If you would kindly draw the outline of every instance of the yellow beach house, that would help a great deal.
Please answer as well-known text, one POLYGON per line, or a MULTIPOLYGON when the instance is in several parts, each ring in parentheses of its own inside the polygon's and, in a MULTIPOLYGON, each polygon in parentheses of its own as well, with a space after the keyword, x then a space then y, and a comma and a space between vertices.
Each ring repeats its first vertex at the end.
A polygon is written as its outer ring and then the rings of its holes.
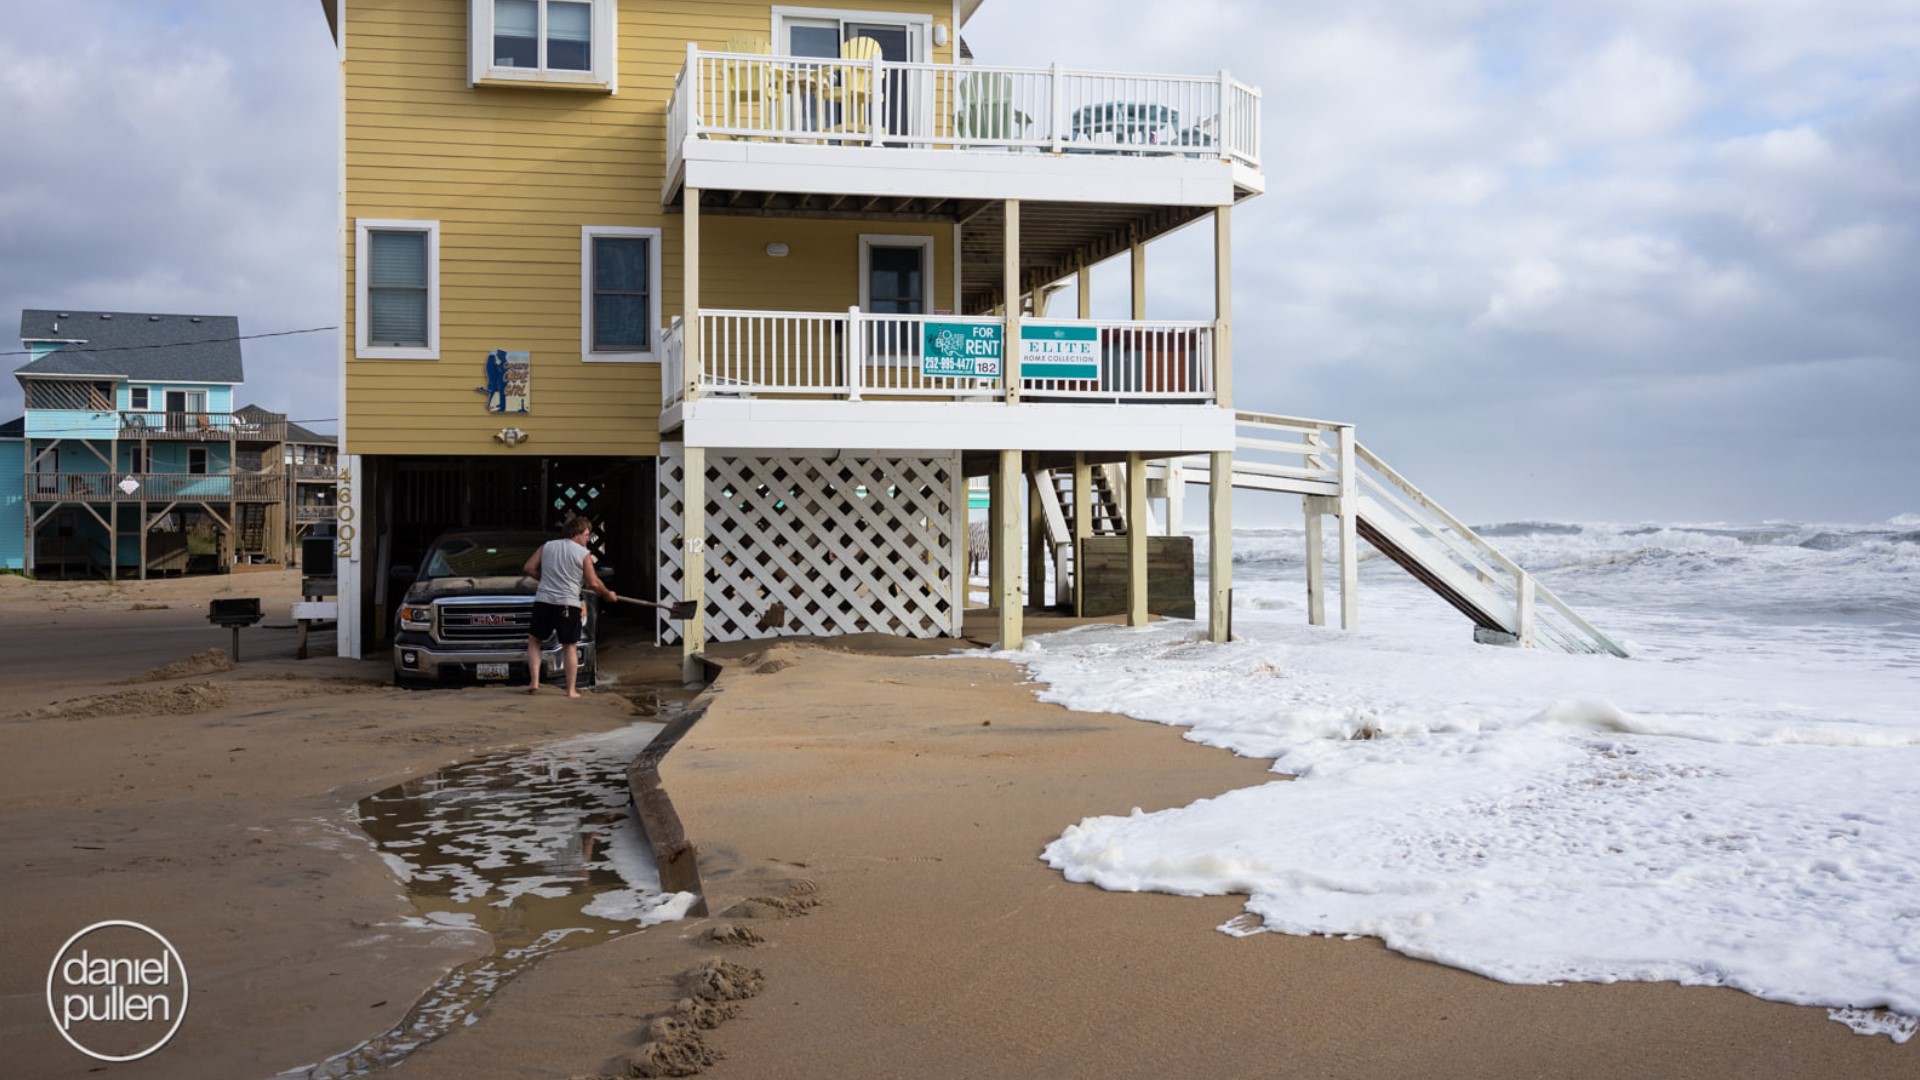
POLYGON ((1260 192, 1260 92, 1225 73, 1109 73, 1092 56, 1032 69, 973 61, 961 37, 980 0, 784 4, 643 0, 322 0, 340 61, 342 381, 338 548, 342 654, 363 655, 384 640, 396 595, 387 582, 442 529, 461 526, 553 527, 565 513, 590 513, 621 593, 700 600, 698 617, 660 628, 692 658, 707 641, 799 633, 957 634, 967 598, 968 479, 984 476, 992 493, 991 598, 1002 644, 1020 643, 1023 583, 1036 602, 1049 571, 1070 598, 1075 547, 1101 526, 1121 534, 1129 617, 1147 620, 1146 462, 1209 455, 1211 637, 1226 636, 1232 450, 1230 244, 1233 206, 1260 192), (1194 223, 1214 235, 1214 318, 1184 321, 1146 318, 1143 244, 1194 223), (1133 318, 1105 319, 1053 316, 1032 298, 1117 256, 1133 260, 1133 318))

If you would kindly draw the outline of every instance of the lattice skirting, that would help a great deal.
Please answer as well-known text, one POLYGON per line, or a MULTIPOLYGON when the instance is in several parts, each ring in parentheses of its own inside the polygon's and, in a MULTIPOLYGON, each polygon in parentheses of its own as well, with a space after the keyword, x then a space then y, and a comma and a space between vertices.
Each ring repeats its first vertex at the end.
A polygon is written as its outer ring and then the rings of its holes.
MULTIPOLYGON (((708 450, 706 458, 705 620, 708 640, 723 641, 794 635, 832 635, 873 632, 912 637, 959 636, 964 603, 967 505, 960 456, 724 455, 708 450)), ((676 446, 664 449, 657 472, 659 517, 658 578, 662 602, 683 596, 684 457, 676 446)), ((678 643, 678 623, 662 621, 660 641, 678 643)))

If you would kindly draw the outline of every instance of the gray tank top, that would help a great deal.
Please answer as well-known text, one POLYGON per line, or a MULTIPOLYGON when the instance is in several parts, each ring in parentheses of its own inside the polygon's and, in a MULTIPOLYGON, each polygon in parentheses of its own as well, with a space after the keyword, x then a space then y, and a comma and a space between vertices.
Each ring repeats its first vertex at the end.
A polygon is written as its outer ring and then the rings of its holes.
POLYGON ((541 550, 540 578, 535 600, 541 602, 563 606, 580 607, 584 574, 582 569, 589 550, 569 539, 556 539, 545 543, 541 550))

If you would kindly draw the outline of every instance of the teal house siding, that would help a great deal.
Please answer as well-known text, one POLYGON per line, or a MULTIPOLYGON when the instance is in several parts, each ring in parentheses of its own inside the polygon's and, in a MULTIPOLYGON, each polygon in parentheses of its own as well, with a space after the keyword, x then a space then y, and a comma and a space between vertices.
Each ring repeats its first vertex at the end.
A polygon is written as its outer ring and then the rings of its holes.
POLYGON ((24 554, 26 513, 23 494, 24 442, 17 439, 0 439, 0 570, 24 570, 24 554))

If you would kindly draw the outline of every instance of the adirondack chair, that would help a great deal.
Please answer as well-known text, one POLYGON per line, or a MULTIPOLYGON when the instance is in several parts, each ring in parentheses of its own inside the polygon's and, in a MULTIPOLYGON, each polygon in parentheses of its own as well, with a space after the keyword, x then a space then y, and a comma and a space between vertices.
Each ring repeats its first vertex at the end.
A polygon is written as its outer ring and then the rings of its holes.
MULTIPOLYGON (((771 60, 752 60, 729 57, 716 65, 712 123, 731 128, 764 129, 776 128, 784 90, 776 66, 771 60)), ((741 35, 729 39, 725 51, 730 54, 768 56, 770 49, 766 38, 756 35, 741 35)), ((720 135, 716 138, 727 139, 733 136, 720 135)))
POLYGON ((878 41, 865 37, 855 37, 841 44, 841 60, 850 62, 842 67, 837 85, 821 87, 823 99, 837 105, 838 119, 832 130, 848 133, 865 134, 871 131, 871 111, 875 90, 871 64, 882 57, 882 47, 878 41))
POLYGON ((1030 116, 1014 107, 1014 89, 1012 77, 1004 72, 977 72, 969 75, 960 83, 955 121, 958 136, 971 139, 1017 139, 1023 137, 1032 120, 1030 116))

